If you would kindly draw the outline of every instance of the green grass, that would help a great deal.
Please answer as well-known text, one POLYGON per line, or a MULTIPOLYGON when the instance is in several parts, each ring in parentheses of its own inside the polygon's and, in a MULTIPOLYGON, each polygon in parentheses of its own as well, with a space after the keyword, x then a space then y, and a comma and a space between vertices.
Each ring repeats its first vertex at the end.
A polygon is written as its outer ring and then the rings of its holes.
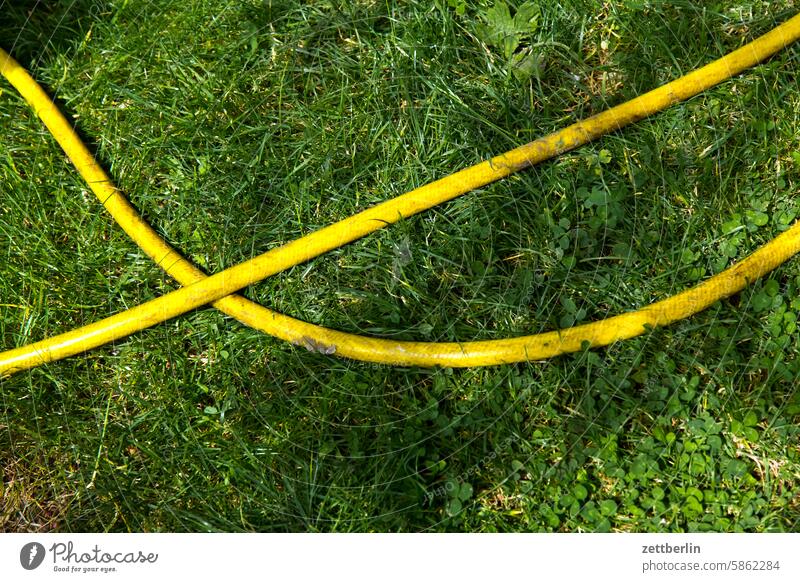
MULTIPOLYGON (((604 349, 534 363, 465 370, 388 368, 317 355, 261 335, 210 309, 200 310, 109 346, 0 381, 0 529, 30 531, 459 531, 796 531, 800 522, 800 498, 792 487, 800 478, 800 345, 795 323, 800 307, 800 262, 792 260, 759 283, 689 320, 604 349)), ((169 241, 209 272, 218 271, 350 214, 633 97, 742 45, 797 12, 796 1, 532 1, 534 19, 507 45, 491 34, 499 8, 492 2, 443 1, 69 0, 50 2, 0 0, 0 42, 48 88, 132 202, 169 241)), ((244 294, 283 313, 342 330, 388 337, 450 341, 523 335, 606 317, 665 297, 727 267, 788 227, 799 212, 800 47, 794 45, 764 64, 668 111, 548 163, 462 197, 247 289, 244 294)), ((0 84, 0 337, 6 350, 138 305, 176 286, 113 225, 40 123, 7 83, 0 84)))

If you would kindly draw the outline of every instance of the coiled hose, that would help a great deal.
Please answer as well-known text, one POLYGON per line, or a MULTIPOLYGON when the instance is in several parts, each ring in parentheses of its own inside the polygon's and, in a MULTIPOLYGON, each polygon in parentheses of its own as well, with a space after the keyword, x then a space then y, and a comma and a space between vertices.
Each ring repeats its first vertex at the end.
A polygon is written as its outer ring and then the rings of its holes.
POLYGON ((399 341, 355 335, 312 325, 275 312, 233 293, 251 284, 362 237, 374 231, 558 155, 689 98, 757 64, 800 38, 800 13, 758 39, 693 72, 627 102, 537 140, 375 206, 212 276, 205 275, 177 252, 150 227, 115 186, 46 93, 17 62, 0 48, 0 72, 20 93, 36 112, 105 208, 142 250, 184 287, 156 299, 87 326, 0 354, 0 377, 81 353, 193 310, 208 303, 245 324, 279 338, 324 353, 365 361, 395 365, 470 367, 538 360, 580 350, 585 345, 597 347, 641 335, 647 330, 684 319, 733 294, 780 265, 800 250, 800 221, 732 267, 686 291, 640 309, 600 321, 556 331, 510 339, 444 343, 399 341))

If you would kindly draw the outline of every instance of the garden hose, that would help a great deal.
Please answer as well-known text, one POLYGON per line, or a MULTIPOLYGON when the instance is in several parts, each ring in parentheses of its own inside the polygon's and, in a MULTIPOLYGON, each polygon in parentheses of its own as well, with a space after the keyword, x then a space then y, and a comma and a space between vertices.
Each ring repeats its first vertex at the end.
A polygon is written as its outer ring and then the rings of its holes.
POLYGON ((270 310, 233 293, 249 285, 360 238, 376 230, 570 150, 691 97, 759 63, 800 38, 800 13, 752 42, 695 71, 647 93, 566 128, 380 204, 209 277, 183 258, 143 220, 98 164, 47 94, 16 61, 0 48, 0 71, 33 108, 104 206, 139 247, 184 287, 158 298, 90 325, 0 354, 0 377, 90 350, 210 303, 246 325, 312 350, 359 360, 396 365, 468 367, 540 360, 641 335, 650 329, 684 319, 735 293, 800 252, 800 221, 735 265, 688 290, 635 311, 567 329, 510 339, 446 343, 399 341, 355 335, 313 325, 270 310))

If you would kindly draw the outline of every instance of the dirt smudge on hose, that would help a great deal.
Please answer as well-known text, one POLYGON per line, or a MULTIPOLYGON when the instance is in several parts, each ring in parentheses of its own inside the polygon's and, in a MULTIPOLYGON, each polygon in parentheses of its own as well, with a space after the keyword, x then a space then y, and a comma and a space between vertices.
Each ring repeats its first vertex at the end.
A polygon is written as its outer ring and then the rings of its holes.
POLYGON ((313 352, 325 355, 331 355, 336 353, 336 346, 331 344, 326 344, 315 339, 309 336, 303 336, 300 340, 292 341, 293 345, 305 347, 309 352, 313 352))

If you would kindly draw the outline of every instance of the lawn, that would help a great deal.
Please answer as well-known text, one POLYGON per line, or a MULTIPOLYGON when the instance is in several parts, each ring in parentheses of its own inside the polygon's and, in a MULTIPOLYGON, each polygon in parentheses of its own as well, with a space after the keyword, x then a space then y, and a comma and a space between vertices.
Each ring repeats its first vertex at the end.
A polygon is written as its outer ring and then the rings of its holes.
MULTIPOLYGON (((608 347, 531 363, 471 369, 412 369, 361 363, 309 351, 255 332, 210 308, 201 309, 98 350, 0 380, 0 531, 797 531, 800 527, 800 419, 799 258, 733 297, 686 321, 608 347)), ((737 48, 792 16, 800 9, 796 1, 570 0, 564 2, 316 0, 0 0, 0 43, 48 89, 127 197, 167 240, 208 273, 216 272, 368 207, 632 98, 737 48)), ((282 313, 336 329, 391 338, 448 341, 513 337, 597 320, 665 298, 733 264, 790 226, 800 212, 800 44, 680 105, 555 159, 402 222, 246 289, 244 295, 282 313)), ((177 288, 115 225, 11 85, 0 81, 0 334, 3 350, 20 346, 124 310, 177 288)))

